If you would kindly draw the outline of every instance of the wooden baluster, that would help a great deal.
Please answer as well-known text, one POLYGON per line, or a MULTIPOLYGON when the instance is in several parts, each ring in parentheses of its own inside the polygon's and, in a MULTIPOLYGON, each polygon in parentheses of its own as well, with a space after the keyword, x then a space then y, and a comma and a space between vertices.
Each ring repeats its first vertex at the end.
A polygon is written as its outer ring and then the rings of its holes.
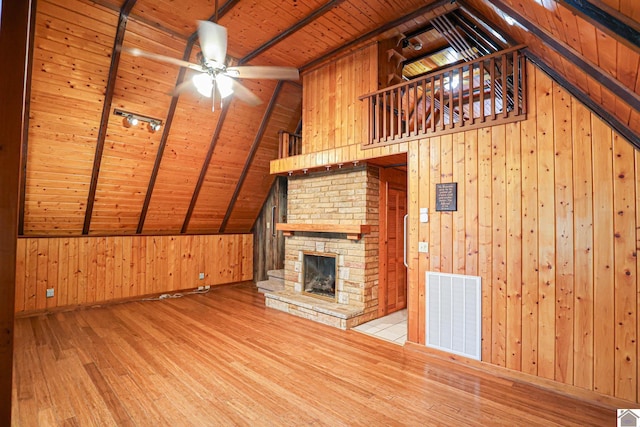
POLYGON ((475 124, 476 119, 474 103, 475 77, 475 71, 477 63, 474 62, 469 65, 469 84, 468 88, 469 96, 469 108, 468 106, 470 123, 475 124))
POLYGON ((449 89, 448 94, 449 98, 448 102, 449 106, 449 120, 448 124, 450 129, 454 127, 454 89, 453 85, 454 75, 454 71, 452 70, 448 73, 450 74, 449 81, 449 89))
POLYGON ((458 122, 460 126, 464 126, 464 95, 463 97, 464 82, 463 67, 458 68, 458 77, 459 81, 458 86, 458 122))
POLYGON ((418 130, 418 95, 419 91, 418 90, 419 85, 417 82, 413 84, 413 91, 414 95, 413 100, 413 114, 412 112, 413 120, 413 130, 412 134, 417 136, 418 130))
POLYGON ((520 89, 522 97, 522 101, 520 105, 520 114, 525 114, 527 111, 527 97, 526 74, 526 59, 523 55, 519 55, 521 72, 520 89))
POLYGON ((383 95, 383 109, 382 107, 383 132, 382 136, 384 137, 384 141, 388 140, 388 132, 387 125, 389 120, 388 119, 388 104, 387 100, 390 95, 388 92, 384 92, 383 95))
POLYGON ((491 109, 490 114, 492 115, 492 119, 495 120, 496 116, 496 97, 495 72, 495 58, 490 58, 490 93, 491 109))
POLYGON ((374 140, 375 136, 374 130, 375 128, 375 102, 373 96, 367 100, 369 103, 368 114, 369 126, 368 131, 369 129, 369 134, 367 140, 367 145, 372 144, 374 140))
POLYGON ((398 138, 402 137, 404 131, 403 126, 403 99, 402 92, 400 87, 395 89, 397 101, 397 130, 396 134, 398 138))
POLYGON ((444 78, 443 74, 440 74, 439 87, 439 105, 438 105, 440 125, 441 130, 444 130, 445 126, 444 113, 444 78))
POLYGON ((513 88, 513 114, 517 116, 520 114, 519 101, 519 96, 520 92, 519 85, 519 63, 517 55, 517 51, 514 51, 512 60, 513 68, 512 74, 513 88))
POLYGON ((484 61, 482 60, 478 62, 479 70, 479 78, 480 92, 479 109, 481 122, 485 122, 485 80, 484 73, 485 75, 484 66, 484 61))
POLYGON ((509 101, 507 85, 507 56, 503 55, 500 60, 501 60, 501 76, 502 98, 502 113, 503 118, 507 118, 508 114, 508 105, 509 101))
POLYGON ((427 129, 426 128, 426 122, 427 112, 426 101, 427 97, 426 80, 422 78, 422 106, 421 125, 421 129, 423 133, 426 133, 427 129))

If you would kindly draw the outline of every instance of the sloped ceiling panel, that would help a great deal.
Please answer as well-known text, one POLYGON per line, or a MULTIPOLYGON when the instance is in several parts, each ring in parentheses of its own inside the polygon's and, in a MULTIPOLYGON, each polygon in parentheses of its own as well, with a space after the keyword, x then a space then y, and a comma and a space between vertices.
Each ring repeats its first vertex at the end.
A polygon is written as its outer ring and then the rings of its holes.
POLYGON ((284 130, 293 133, 297 126, 297 118, 301 117, 301 86, 285 83, 281 90, 257 151, 251 162, 248 174, 241 187, 229 216, 229 220, 224 229, 225 232, 238 232, 242 230, 251 229, 259 213, 276 176, 269 175, 270 161, 277 157, 279 141, 278 132, 284 130), (264 197, 258 197, 261 193, 264 197))
POLYGON ((25 181, 25 198, 23 228, 25 234, 80 234, 82 230, 101 114, 110 62, 110 56, 118 22, 118 14, 104 7, 90 5, 83 1, 68 0, 63 4, 41 0, 38 4, 33 57, 27 157, 25 181))
MULTIPOLYGON (((278 129, 293 131, 300 118, 300 87, 289 83, 283 85, 261 139, 258 132, 277 82, 256 80, 242 82, 262 99, 263 104, 253 108, 234 100, 211 112, 211 101, 189 90, 175 97, 171 95, 180 75, 180 68, 114 51, 120 8, 132 5, 122 45, 177 58, 190 53, 191 62, 197 60, 197 20, 215 19, 216 0, 173 1, 159 0, 38 0, 31 77, 29 126, 26 148, 21 235, 58 235, 249 231, 271 182, 266 165, 274 157, 278 129), (158 132, 150 133, 144 126, 126 128, 121 117, 113 115, 114 108, 160 119, 166 125, 158 132), (98 168, 94 160, 100 142, 105 142, 98 168), (116 74, 110 74, 110 63, 118 57, 116 74), (255 156, 248 156, 256 139, 255 156)), ((640 116, 633 103, 640 97, 640 53, 565 5, 570 0, 459 0, 455 1, 383 0, 219 0, 218 21, 229 29, 228 53, 232 61, 256 65, 269 64, 299 67, 306 73, 330 54, 358 48, 371 41, 392 38, 425 26, 433 16, 462 6, 474 9, 499 31, 529 46, 530 51, 620 122, 639 134, 640 116), (511 25, 501 8, 514 10, 526 26, 511 25), (563 49, 559 49, 526 28, 541 30, 563 49), (598 74, 583 68, 574 58, 589 62, 598 74), (602 76, 618 85, 613 90, 602 83, 602 76)), ((638 28, 639 7, 637 0, 591 0, 593 4, 613 10, 638 28)))
POLYGON ((224 218, 237 182, 239 178, 252 143, 259 127, 269 99, 276 85, 273 81, 248 81, 243 83, 266 102, 255 108, 246 108, 237 102, 232 103, 229 110, 206 173, 205 179, 187 229, 188 233, 199 233, 218 232, 224 218))
MULTIPOLYGON (((99 172, 90 230, 90 234, 135 233, 136 231, 162 132, 150 132, 145 124, 126 128, 122 117, 111 114, 110 118, 99 172)), ((145 58, 121 55, 112 103, 112 107, 149 117, 164 119, 167 115, 171 96, 179 69, 175 67, 145 58)), ((182 57, 184 42, 134 20, 129 20, 123 46, 135 47, 148 51, 157 51, 161 49, 169 56, 182 57)))

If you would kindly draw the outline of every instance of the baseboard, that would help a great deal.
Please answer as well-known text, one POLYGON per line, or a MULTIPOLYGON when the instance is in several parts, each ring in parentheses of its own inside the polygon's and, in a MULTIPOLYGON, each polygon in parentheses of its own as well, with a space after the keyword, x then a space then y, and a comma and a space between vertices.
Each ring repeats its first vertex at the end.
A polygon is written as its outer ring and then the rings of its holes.
POLYGON ((516 382, 522 382, 592 403, 609 409, 626 408, 640 408, 640 403, 601 394, 597 392, 539 377, 529 374, 481 361, 474 360, 435 349, 430 348, 423 345, 407 341, 404 348, 409 351, 422 353, 439 360, 455 363, 461 365, 508 380, 516 382))

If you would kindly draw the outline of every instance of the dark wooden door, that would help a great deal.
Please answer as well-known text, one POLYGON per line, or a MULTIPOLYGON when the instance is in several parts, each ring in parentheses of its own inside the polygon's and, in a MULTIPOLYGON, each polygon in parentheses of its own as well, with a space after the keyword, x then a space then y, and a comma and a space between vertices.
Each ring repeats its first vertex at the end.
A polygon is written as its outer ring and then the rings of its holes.
POLYGON ((404 264, 404 217, 407 212, 407 196, 406 173, 398 170, 382 170, 381 175, 380 221, 380 263, 379 286, 379 315, 382 316, 405 308, 407 301, 407 270, 404 264))

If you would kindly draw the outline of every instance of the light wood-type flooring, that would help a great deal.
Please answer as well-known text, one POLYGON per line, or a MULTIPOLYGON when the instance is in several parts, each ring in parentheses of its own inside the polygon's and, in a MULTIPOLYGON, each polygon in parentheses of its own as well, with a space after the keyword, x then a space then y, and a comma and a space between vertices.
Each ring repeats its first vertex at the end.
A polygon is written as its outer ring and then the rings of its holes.
POLYGON ((345 425, 362 426, 403 425, 420 426, 474 425, 509 426, 538 425, 615 425, 615 410, 487 374, 354 331, 342 331, 264 307, 263 295, 249 282, 212 289, 211 293, 157 301, 130 302, 16 320, 13 420, 15 426, 113 426, 219 426, 236 425, 259 426, 345 425))

